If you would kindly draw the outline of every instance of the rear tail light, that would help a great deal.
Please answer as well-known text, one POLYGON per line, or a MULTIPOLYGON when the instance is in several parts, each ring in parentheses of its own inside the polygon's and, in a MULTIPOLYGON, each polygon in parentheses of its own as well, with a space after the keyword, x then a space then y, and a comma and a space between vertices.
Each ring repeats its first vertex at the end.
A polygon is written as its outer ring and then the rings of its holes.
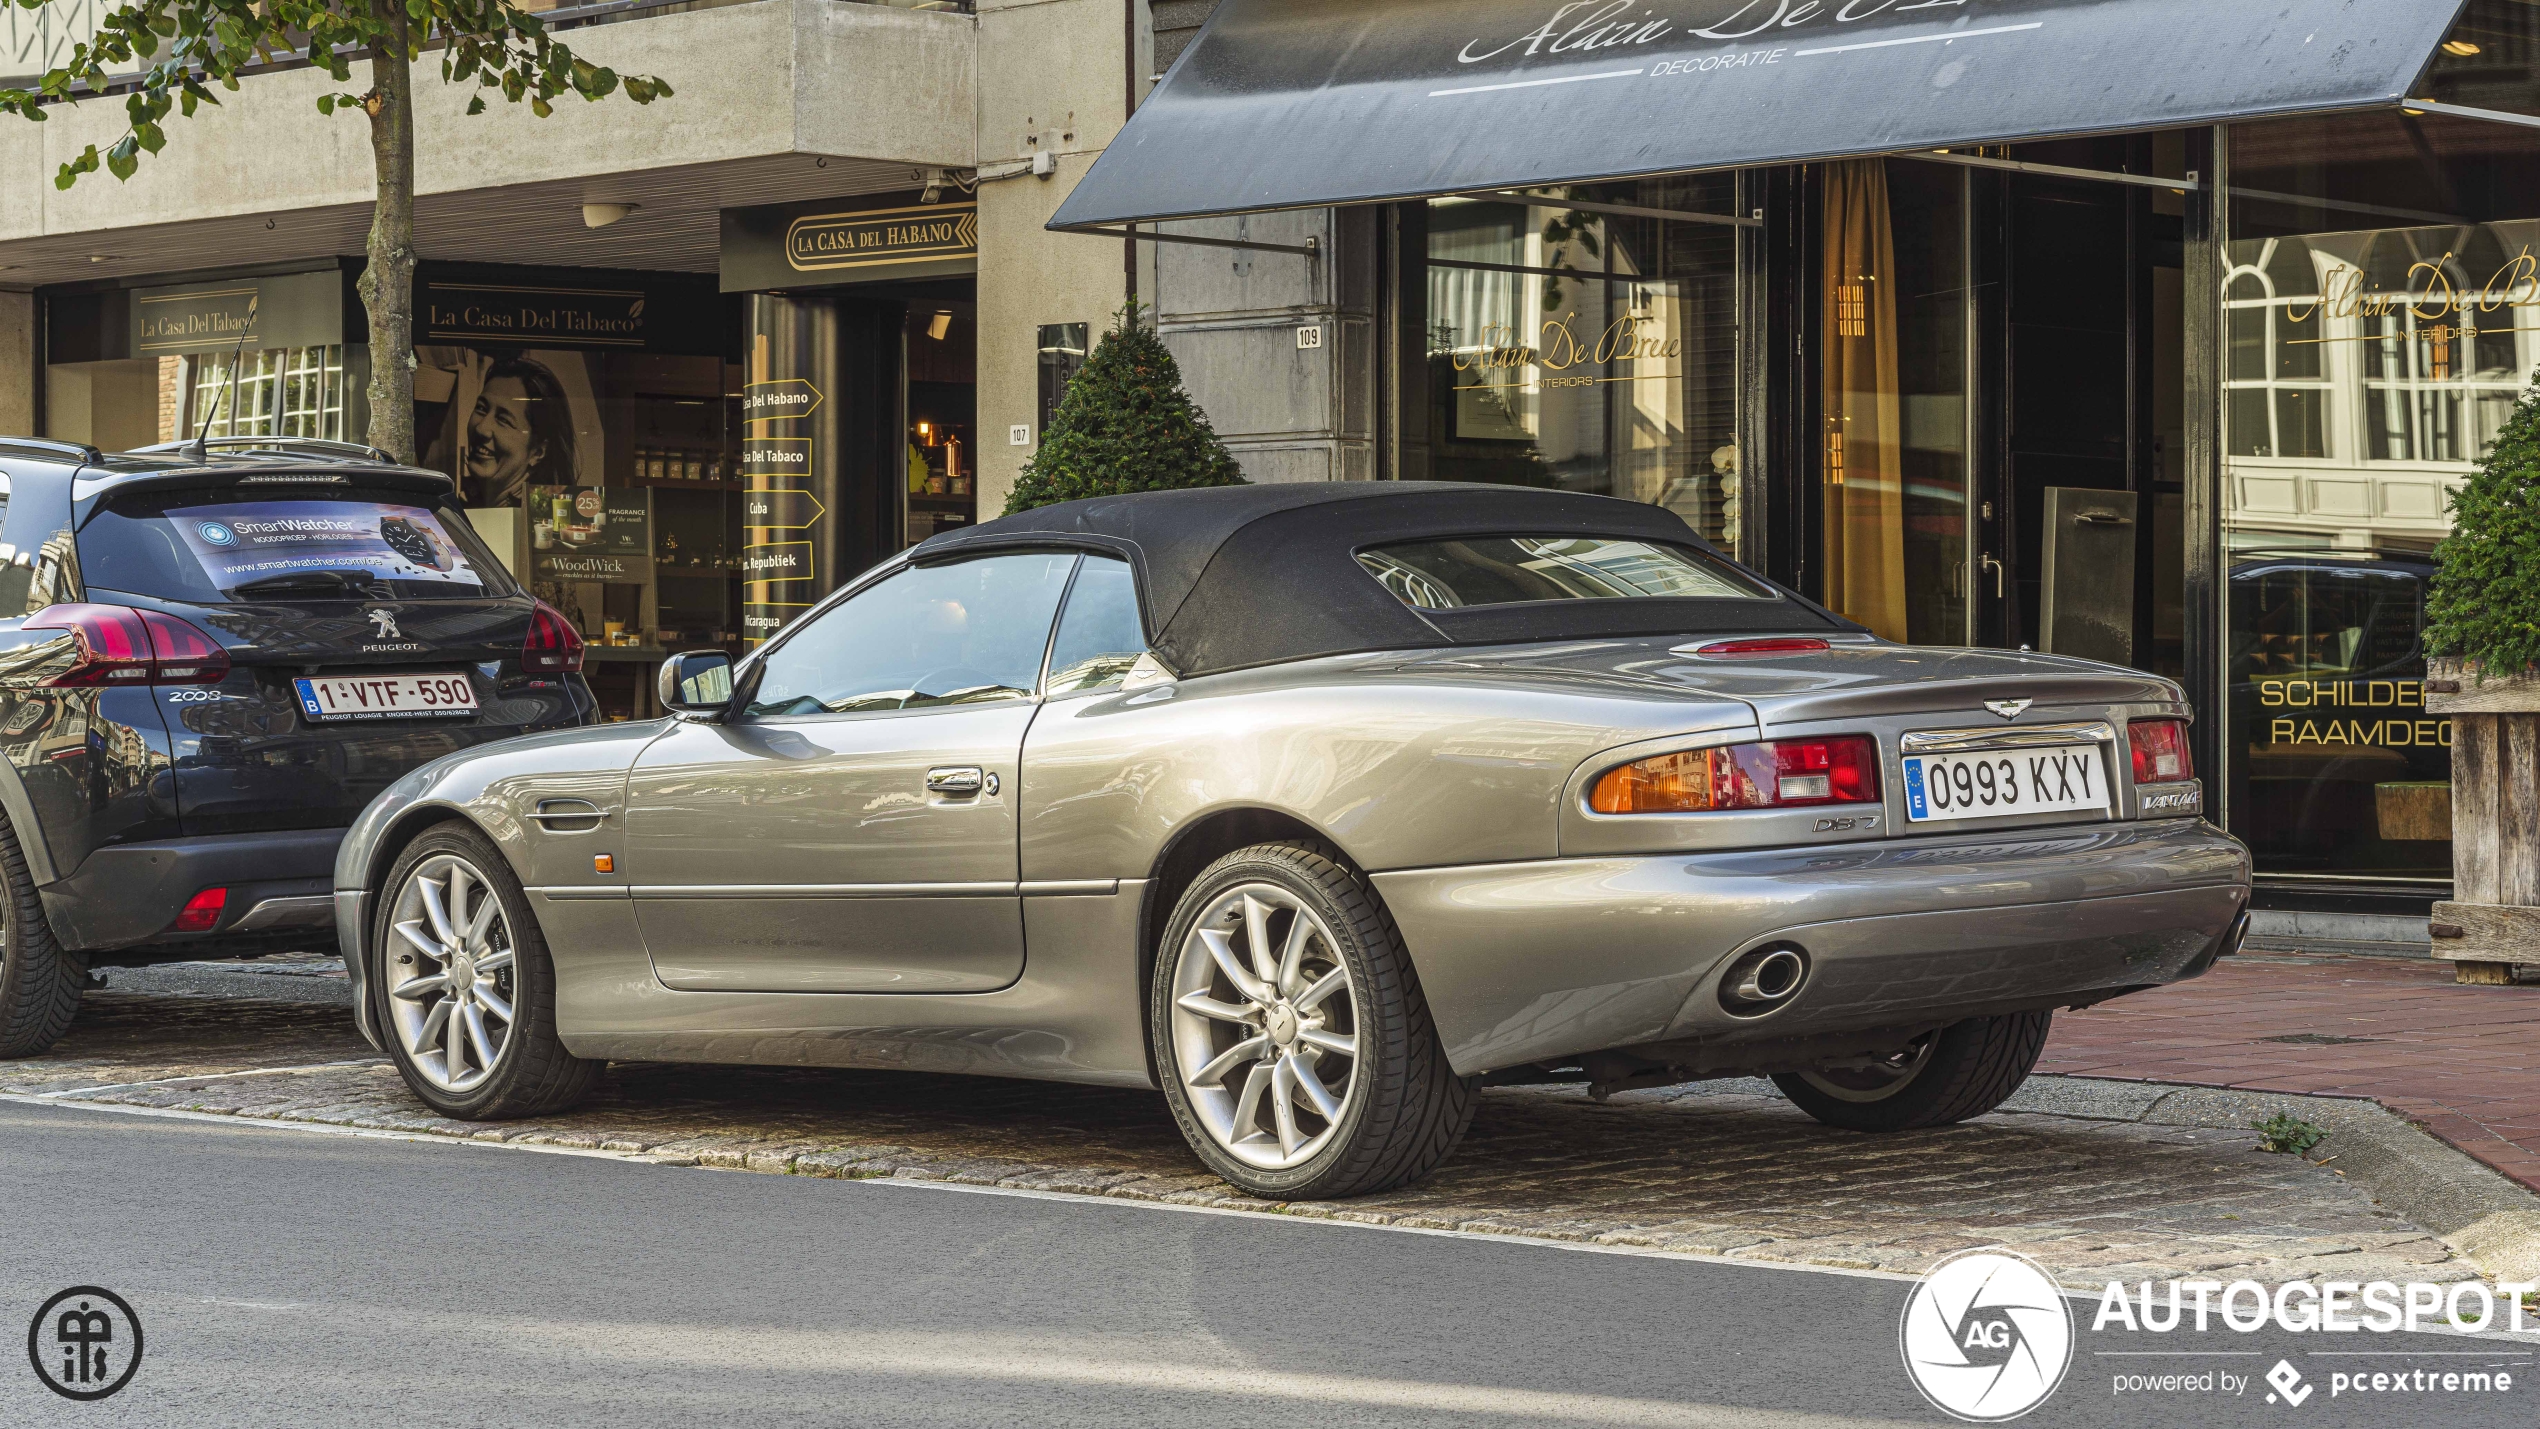
POLYGON ((2135 720, 2129 727, 2133 779, 2137 785, 2183 782, 2194 778, 2186 721, 2174 719, 2135 720))
POLYGON ((1612 769, 1598 780, 1590 795, 1590 808, 1604 814, 1669 813, 1873 803, 1880 799, 1877 747, 1868 737, 1840 737, 1750 744, 1657 756, 1612 769))
POLYGON ((1719 641, 1703 645, 1692 651, 1694 655, 1708 657, 1748 657, 1788 655, 1827 652, 1831 647, 1825 639, 1795 637, 1772 637, 1719 641))
POLYGON ((178 932, 202 932, 211 930, 216 926, 225 908, 228 891, 224 886, 202 889, 186 903, 173 924, 172 930, 178 932))
POLYGON ((544 601, 536 601, 522 656, 523 670, 536 675, 580 672, 584 663, 584 641, 570 621, 544 601))
POLYGON ((70 669, 45 682, 57 688, 207 684, 221 682, 231 670, 226 650, 202 629, 180 618, 154 611, 95 604, 52 605, 25 621, 24 630, 69 630, 78 649, 78 659, 70 669))

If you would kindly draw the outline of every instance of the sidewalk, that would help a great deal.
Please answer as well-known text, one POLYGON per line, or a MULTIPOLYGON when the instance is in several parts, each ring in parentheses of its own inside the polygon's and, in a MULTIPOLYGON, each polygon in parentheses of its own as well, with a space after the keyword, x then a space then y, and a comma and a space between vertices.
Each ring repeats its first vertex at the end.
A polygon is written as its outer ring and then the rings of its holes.
POLYGON ((2257 1091, 2368 1096, 2534 1190, 2540 1190, 2540 987, 2458 987, 2450 962, 2330 955, 2256 953, 2225 960, 2200 979, 2057 1017, 2039 1072, 2185 1083, 2257 1091))

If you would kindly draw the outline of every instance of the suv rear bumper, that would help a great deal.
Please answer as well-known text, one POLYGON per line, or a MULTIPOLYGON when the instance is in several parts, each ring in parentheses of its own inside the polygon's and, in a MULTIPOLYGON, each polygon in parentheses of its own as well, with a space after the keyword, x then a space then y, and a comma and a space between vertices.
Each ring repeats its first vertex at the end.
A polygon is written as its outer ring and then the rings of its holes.
POLYGON ((2231 946, 2249 897, 2249 855, 2231 836, 2197 819, 2171 819, 1747 852, 1574 859, 1376 874, 1373 879, 1407 941, 1452 1066, 1464 1075, 1617 1049, 1688 1068, 1750 1068, 1976 1016, 2084 1004, 2198 975, 2231 946), (1787 1002, 1757 1016, 1731 1012, 1719 989, 1736 959, 1777 945, 1804 950, 1807 979, 1787 1002))
POLYGON ((346 830, 335 828, 208 836, 102 848, 91 854, 73 874, 41 889, 49 923, 62 946, 90 952, 110 951, 145 943, 187 944, 250 935, 285 938, 304 929, 311 946, 331 945, 333 861, 346 830), (202 933, 174 933, 169 930, 186 903, 202 889, 227 887, 228 899, 218 924, 202 933))

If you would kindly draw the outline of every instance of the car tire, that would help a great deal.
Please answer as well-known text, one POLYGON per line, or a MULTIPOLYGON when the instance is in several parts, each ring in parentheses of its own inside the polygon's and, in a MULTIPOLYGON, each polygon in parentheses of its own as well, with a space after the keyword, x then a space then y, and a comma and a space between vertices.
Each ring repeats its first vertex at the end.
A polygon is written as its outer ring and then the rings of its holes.
POLYGON ((1794 1074, 1778 1074, 1772 1079, 1792 1102, 1822 1123, 1859 1132, 1891 1132, 1956 1123, 1990 1112, 2009 1099, 2025 1081, 2041 1055, 2051 1024, 2052 1012, 2033 1012, 1962 1020, 1928 1035, 1891 1067, 1858 1064, 1794 1074))
POLYGON ((0 895, 0 1058, 14 1059, 39 1055, 52 1047, 68 1030, 80 1006, 87 978, 86 960, 56 942, 12 824, 0 816, 0 895))
POLYGON ((1205 869, 1180 898, 1166 930, 1149 991, 1153 1054, 1176 1121, 1208 1168, 1250 1195, 1277 1200, 1330 1199, 1387 1190, 1425 1175, 1450 1155, 1472 1121, 1479 1079, 1458 1076, 1450 1066, 1401 935, 1373 890, 1327 846, 1300 842, 1256 845, 1227 855, 1205 869), (1225 934, 1235 969, 1209 952, 1202 933, 1225 934), (1266 929, 1271 978, 1249 954, 1266 929), (1301 920, 1311 920, 1292 965, 1282 960, 1301 920), (1232 1069, 1202 1081, 1211 1061, 1232 1057, 1232 1069), (1251 998, 1231 979, 1242 968, 1253 973, 1251 998), (1195 995, 1215 1003, 1214 1016, 1190 1011, 1195 995), (1327 1117, 1304 1087, 1309 1080, 1331 1107, 1327 1117), (1343 1067, 1346 1077, 1335 1099, 1326 1079, 1343 1067), (1255 1010, 1247 1022, 1225 1016, 1240 1003, 1255 1010), (1246 1056, 1230 1049, 1256 1040, 1262 1048, 1246 1056))
POLYGON ((586 1098, 604 1064, 572 1056, 557 1034, 554 967, 524 891, 499 850, 479 830, 451 821, 428 829, 404 848, 379 890, 370 938, 369 996, 392 1059, 411 1091, 441 1115, 467 1120, 503 1120, 563 1111, 586 1098), (428 912, 433 900, 443 906, 440 920, 428 912), (460 974, 458 995, 450 993, 452 973, 460 974), (479 899, 496 902, 490 915, 479 899))

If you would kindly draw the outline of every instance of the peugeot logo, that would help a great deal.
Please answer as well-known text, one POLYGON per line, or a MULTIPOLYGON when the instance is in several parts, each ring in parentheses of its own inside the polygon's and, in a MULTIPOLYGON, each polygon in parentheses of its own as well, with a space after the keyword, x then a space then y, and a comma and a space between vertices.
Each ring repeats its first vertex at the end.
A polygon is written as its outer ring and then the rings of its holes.
POLYGON ((374 624, 376 638, 383 640, 398 640, 403 638, 394 614, 384 609, 374 609, 367 612, 367 618, 374 624))
POLYGON ((1983 705, 1989 711, 2006 720, 2015 720, 2033 704, 2033 700, 2028 699, 1987 701, 1983 705))

